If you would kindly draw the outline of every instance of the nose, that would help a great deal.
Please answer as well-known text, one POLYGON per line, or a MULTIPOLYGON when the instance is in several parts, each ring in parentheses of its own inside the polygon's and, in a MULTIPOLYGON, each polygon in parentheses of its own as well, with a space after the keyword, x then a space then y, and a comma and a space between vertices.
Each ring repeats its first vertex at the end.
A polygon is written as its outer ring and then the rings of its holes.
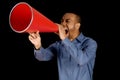
POLYGON ((61 24, 65 30, 68 30, 68 26, 67 26, 66 22, 62 22, 61 24))

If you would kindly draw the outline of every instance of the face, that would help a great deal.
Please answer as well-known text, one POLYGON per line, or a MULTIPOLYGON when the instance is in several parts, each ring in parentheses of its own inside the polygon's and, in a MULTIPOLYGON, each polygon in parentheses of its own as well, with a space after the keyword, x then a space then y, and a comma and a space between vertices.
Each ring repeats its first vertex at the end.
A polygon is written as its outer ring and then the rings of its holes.
POLYGON ((78 25, 77 16, 75 14, 71 13, 67 13, 63 15, 65 16, 62 17, 61 23, 65 29, 67 31, 72 32, 76 32, 74 31, 78 30, 78 28, 77 23, 78 25))

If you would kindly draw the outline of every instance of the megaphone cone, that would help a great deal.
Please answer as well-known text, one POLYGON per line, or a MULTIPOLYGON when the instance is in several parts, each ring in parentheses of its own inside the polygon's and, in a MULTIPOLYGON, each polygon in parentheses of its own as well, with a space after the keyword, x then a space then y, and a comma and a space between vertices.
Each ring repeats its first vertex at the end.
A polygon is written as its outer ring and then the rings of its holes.
POLYGON ((28 4, 25 2, 21 2, 17 4, 12 8, 12 9, 9 16, 9 23, 12 30, 18 33, 29 32, 37 32, 35 31, 44 32, 58 32, 58 26, 56 24, 46 17, 44 15, 33 8, 28 4))

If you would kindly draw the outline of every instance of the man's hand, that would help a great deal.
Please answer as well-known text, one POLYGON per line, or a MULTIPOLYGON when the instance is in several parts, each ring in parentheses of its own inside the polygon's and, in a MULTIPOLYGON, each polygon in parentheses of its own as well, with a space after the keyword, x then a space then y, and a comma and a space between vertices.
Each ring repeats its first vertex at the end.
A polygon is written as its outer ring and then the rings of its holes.
POLYGON ((38 49, 41 47, 41 38, 38 30, 37 32, 29 33, 29 36, 28 37, 30 41, 34 46, 37 50, 38 49))
POLYGON ((55 34, 58 34, 61 40, 64 40, 67 36, 68 38, 69 33, 68 30, 69 29, 63 26, 63 25, 55 23, 58 25, 59 31, 59 32, 55 34))

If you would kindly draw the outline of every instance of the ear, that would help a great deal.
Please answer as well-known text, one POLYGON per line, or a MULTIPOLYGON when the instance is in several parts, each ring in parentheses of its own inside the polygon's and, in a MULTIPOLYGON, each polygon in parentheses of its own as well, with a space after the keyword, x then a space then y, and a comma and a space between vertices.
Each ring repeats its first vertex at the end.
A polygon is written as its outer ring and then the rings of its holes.
POLYGON ((76 23, 76 28, 79 29, 81 25, 80 23, 76 23))

